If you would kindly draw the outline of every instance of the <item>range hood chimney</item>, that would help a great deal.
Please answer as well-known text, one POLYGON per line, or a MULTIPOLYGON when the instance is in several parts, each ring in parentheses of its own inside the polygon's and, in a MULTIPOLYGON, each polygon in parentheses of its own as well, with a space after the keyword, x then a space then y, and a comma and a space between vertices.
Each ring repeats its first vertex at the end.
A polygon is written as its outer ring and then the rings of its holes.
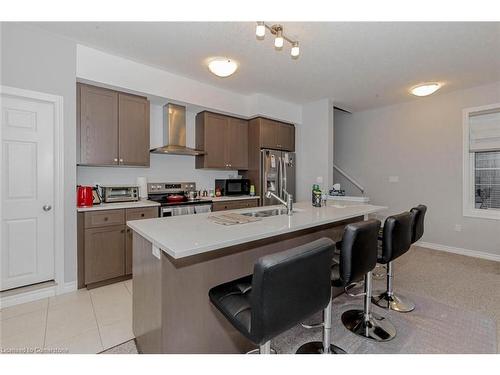
POLYGON ((163 108, 163 123, 164 127, 163 132, 163 136, 164 146, 150 150, 151 153, 169 154, 178 155, 186 155, 190 156, 203 155, 205 151, 197 150, 192 148, 186 147, 186 107, 179 105, 168 103, 163 108))

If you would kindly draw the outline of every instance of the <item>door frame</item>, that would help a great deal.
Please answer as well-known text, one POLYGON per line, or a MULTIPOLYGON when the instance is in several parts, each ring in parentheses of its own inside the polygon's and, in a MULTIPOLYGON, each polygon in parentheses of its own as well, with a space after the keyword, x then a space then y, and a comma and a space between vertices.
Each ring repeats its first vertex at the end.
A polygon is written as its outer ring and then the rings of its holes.
MULTIPOLYGON (((51 103, 54 107, 54 213, 54 280, 56 284, 55 294, 61 294, 72 290, 65 284, 64 273, 64 222, 65 224, 64 203, 65 184, 64 175, 64 139, 63 106, 63 96, 55 95, 3 85, 0 85, 0 101, 2 96, 6 96, 38 100, 44 102, 51 103)), ((3 151, 2 143, 0 141, 0 165, 2 165, 3 151)), ((0 202, 0 223, 2 219, 3 211, 0 202)), ((2 127, 0 127, 0 140, 2 137, 2 127)), ((0 197, 2 193, 2 184, 0 184, 0 197)), ((2 232, 0 228, 0 238, 2 232)), ((35 296, 31 299, 37 299, 35 296)))

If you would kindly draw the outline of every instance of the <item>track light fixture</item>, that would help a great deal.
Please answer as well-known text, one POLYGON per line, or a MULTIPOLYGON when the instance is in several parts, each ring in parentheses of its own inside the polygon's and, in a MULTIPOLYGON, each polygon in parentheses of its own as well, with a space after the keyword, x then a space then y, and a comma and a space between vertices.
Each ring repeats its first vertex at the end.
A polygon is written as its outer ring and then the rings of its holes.
POLYGON ((300 55, 299 42, 291 39, 286 36, 283 32, 283 26, 278 24, 270 26, 262 21, 258 21, 256 27, 256 35, 257 39, 262 40, 265 38, 266 28, 270 31, 272 35, 275 35, 274 44, 276 50, 282 50, 284 45, 285 39, 291 46, 290 54, 293 59, 297 59, 300 55))

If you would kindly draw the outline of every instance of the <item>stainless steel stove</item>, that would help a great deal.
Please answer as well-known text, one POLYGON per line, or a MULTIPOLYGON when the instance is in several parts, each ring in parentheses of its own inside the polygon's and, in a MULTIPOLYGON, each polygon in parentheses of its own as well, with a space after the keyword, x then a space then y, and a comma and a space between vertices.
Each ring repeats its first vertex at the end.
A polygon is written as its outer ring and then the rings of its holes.
POLYGON ((160 217, 166 217, 202 213, 211 212, 212 205, 212 201, 208 199, 201 199, 197 197, 193 198, 189 198, 190 192, 196 192, 196 185, 194 182, 170 183, 159 182, 161 183, 148 183, 148 198, 153 201, 160 203, 159 214, 160 217))

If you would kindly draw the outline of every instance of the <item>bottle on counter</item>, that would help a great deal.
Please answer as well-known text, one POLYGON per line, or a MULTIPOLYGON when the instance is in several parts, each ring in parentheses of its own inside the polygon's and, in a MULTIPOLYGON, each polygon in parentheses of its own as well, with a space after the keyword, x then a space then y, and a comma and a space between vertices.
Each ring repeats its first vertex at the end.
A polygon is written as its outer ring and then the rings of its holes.
POLYGON ((255 187, 256 186, 252 185, 250 187, 250 196, 255 196, 255 187))
POLYGON ((313 186, 312 193, 312 205, 315 207, 321 207, 322 203, 322 193, 320 188, 318 184, 314 184, 313 186))

